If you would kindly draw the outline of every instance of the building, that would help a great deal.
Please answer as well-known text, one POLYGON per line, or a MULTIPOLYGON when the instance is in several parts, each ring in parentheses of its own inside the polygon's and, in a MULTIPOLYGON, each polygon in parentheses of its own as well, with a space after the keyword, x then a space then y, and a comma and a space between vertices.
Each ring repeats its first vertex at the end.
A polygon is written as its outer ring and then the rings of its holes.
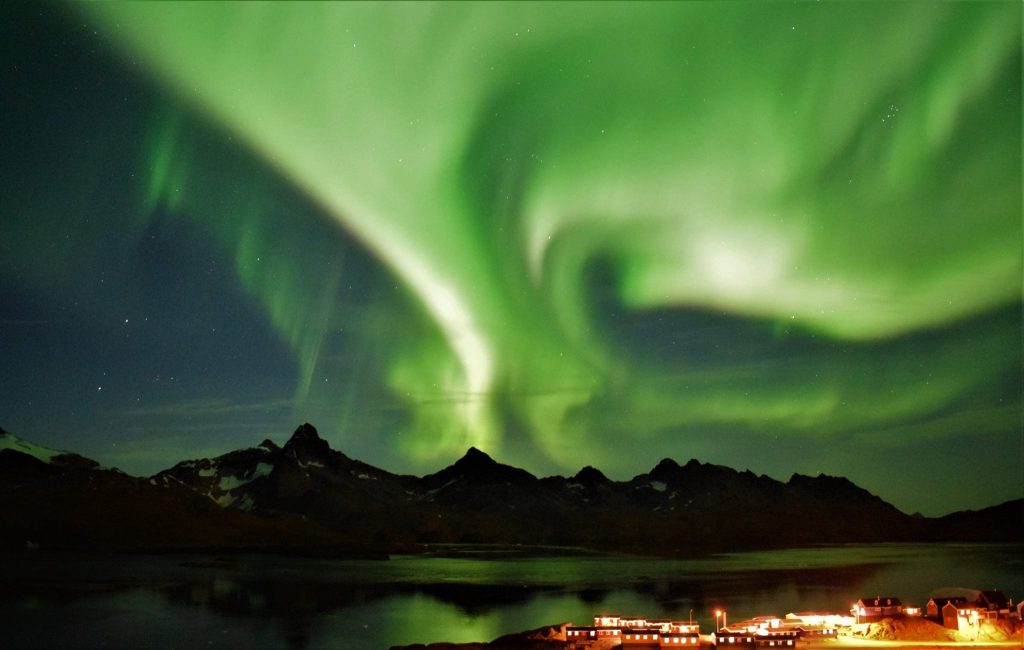
POLYGON ((798 625, 792 628, 798 630, 798 638, 823 639, 832 638, 836 638, 838 634, 838 627, 833 625, 798 625))
POLYGON ((566 626, 566 641, 573 642, 589 642, 607 638, 617 638, 620 634, 619 628, 587 626, 566 626))
POLYGON ((746 648, 752 648, 754 645, 754 635, 745 629, 741 630, 733 631, 725 627, 714 632, 712 636, 716 648, 731 648, 735 647, 746 648))
POLYGON ((795 646, 796 642, 802 635, 802 631, 795 627, 781 627, 779 628, 766 628, 759 630, 755 633, 755 645, 763 647, 781 647, 783 648, 795 646))
POLYGON ((594 616, 592 626, 566 626, 566 641, 575 646, 584 646, 603 639, 617 639, 622 646, 651 648, 658 647, 669 647, 680 648, 686 646, 693 648, 699 645, 699 624, 692 621, 676 621, 668 619, 649 619, 637 616, 621 616, 614 614, 599 614, 594 616))
POLYGON ((943 609, 946 604, 951 602, 955 605, 967 605, 967 598, 956 596, 943 596, 941 597, 932 597, 926 604, 926 617, 940 623, 943 623, 943 609))
POLYGON ((619 616, 612 614, 599 614, 594 616, 594 626, 603 627, 618 627, 621 625, 619 616))
POLYGON ((777 617, 771 616, 759 616, 757 617, 734 623, 723 628, 735 632, 744 631, 754 633, 762 633, 767 630, 773 630, 781 628, 783 621, 777 617))
POLYGON ((856 622, 877 621, 886 618, 898 617, 903 615, 903 607, 899 598, 893 597, 882 597, 878 596, 873 598, 860 598, 854 605, 853 612, 856 622))
POLYGON ((825 627, 834 627, 852 625, 855 621, 853 616, 849 614, 841 614, 825 612, 795 612, 786 615, 786 624, 793 624, 806 626, 825 627))
POLYGON ((980 591, 978 596, 974 602, 979 608, 985 612, 987 618, 1008 618, 1012 610, 1012 601, 1008 598, 998 589, 980 591))
POLYGON ((973 600, 960 596, 932 597, 926 605, 926 616, 931 619, 953 629, 958 629, 957 624, 946 621, 951 615, 947 613, 946 605, 951 603, 955 607, 948 612, 958 609, 971 609, 976 610, 976 617, 980 620, 1002 618, 1008 618, 1014 610, 1012 601, 998 589, 977 591, 977 595, 973 600))
POLYGON ((724 627, 713 634, 714 643, 717 648, 780 648, 784 650, 795 648, 800 635, 799 630, 783 628, 755 628, 756 631, 750 631, 749 626, 745 625, 741 627, 735 626, 724 627))
POLYGON ((942 621, 944 626, 950 629, 958 630, 962 631, 977 627, 986 616, 986 611, 974 604, 966 603, 957 604, 951 601, 945 604, 942 609, 942 621))
POLYGON ((621 643, 623 647, 656 647, 661 645, 661 633, 659 628, 626 628, 622 631, 621 638, 621 643))
POLYGON ((700 644, 699 633, 662 632, 659 636, 660 647, 672 647, 679 648, 686 647, 695 648, 700 644))

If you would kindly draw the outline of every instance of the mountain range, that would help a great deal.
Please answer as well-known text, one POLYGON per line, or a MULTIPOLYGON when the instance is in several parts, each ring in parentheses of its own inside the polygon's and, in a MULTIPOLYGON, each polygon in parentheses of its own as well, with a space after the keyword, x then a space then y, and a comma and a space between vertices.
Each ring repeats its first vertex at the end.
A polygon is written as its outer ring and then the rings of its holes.
POLYGON ((451 466, 424 477, 393 474, 334 451, 311 424, 302 424, 283 447, 270 441, 212 458, 185 460, 149 478, 133 477, 76 454, 41 448, 0 430, 0 543, 9 548, 136 550, 223 549, 381 557, 389 553, 427 552, 445 545, 556 547, 660 555, 688 555, 713 551, 844 543, 932 541, 1024 541, 1024 498, 983 510, 960 512, 937 518, 908 515, 842 477, 794 475, 786 482, 692 459, 682 466, 669 458, 628 481, 612 481, 596 468, 585 467, 571 477, 536 477, 525 470, 500 463, 473 447, 451 466))

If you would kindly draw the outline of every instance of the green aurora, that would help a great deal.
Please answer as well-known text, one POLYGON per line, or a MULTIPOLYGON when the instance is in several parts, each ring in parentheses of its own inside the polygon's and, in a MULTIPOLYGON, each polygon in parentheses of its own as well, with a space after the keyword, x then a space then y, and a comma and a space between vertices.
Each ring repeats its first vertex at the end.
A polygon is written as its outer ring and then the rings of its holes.
POLYGON ((843 474, 901 506, 935 514, 1021 495, 1022 342, 1021 13, 1020 3, 386 3, 109 3, 75 6, 101 42, 165 99, 147 114, 134 211, 121 236, 137 245, 158 214, 202 232, 223 254, 296 360, 291 409, 320 425, 336 448, 394 470, 433 471, 473 446, 536 472, 572 472, 589 463, 617 476, 646 470, 662 457, 697 458, 783 476, 793 471, 843 474), (1002 487, 966 494, 940 477, 967 465, 975 482, 992 476, 1002 487))

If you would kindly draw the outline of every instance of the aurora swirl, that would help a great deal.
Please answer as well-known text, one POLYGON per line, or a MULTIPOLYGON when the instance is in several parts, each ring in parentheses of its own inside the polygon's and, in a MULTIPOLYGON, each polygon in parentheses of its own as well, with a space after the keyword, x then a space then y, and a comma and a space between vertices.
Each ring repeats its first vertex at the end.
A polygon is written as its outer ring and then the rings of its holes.
MULTIPOLYGON (((473 445, 539 473, 596 465, 614 475, 647 469, 662 456, 695 457, 758 471, 844 474, 902 506, 941 510, 946 502, 976 505, 1019 495, 1021 403, 1021 8, 1015 3, 973 3, 336 4, 98 3, 75 8, 107 55, 132 66, 132 81, 157 98, 134 118, 142 125, 133 206, 117 245, 137 249, 155 218, 199 230, 219 252, 296 362, 287 397, 292 413, 312 418, 338 448, 394 469, 433 470, 473 445), (962 498, 932 482, 961 466, 951 457, 968 447, 967 460, 1009 484, 962 498)), ((36 278, 42 273, 30 259, 15 268, 36 278)))

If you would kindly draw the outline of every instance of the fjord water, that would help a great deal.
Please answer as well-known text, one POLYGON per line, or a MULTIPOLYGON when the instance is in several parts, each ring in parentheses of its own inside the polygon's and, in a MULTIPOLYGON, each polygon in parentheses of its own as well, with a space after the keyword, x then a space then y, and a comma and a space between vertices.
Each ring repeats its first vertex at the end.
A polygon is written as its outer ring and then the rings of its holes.
POLYGON ((932 592, 950 587, 999 588, 1016 600, 1024 596, 1024 546, 1020 545, 896 545, 841 546, 725 554, 696 559, 672 560, 618 556, 521 556, 461 551, 458 557, 396 557, 386 561, 300 559, 268 556, 54 556, 37 552, 0 559, 0 624, 11 647, 199 648, 385 648, 394 644, 488 640, 504 634, 564 621, 585 622, 596 612, 636 613, 653 617, 687 618, 691 609, 706 631, 712 629, 714 608, 725 608, 731 621, 755 615, 807 610, 844 611, 859 596, 894 595, 922 607, 932 592))

